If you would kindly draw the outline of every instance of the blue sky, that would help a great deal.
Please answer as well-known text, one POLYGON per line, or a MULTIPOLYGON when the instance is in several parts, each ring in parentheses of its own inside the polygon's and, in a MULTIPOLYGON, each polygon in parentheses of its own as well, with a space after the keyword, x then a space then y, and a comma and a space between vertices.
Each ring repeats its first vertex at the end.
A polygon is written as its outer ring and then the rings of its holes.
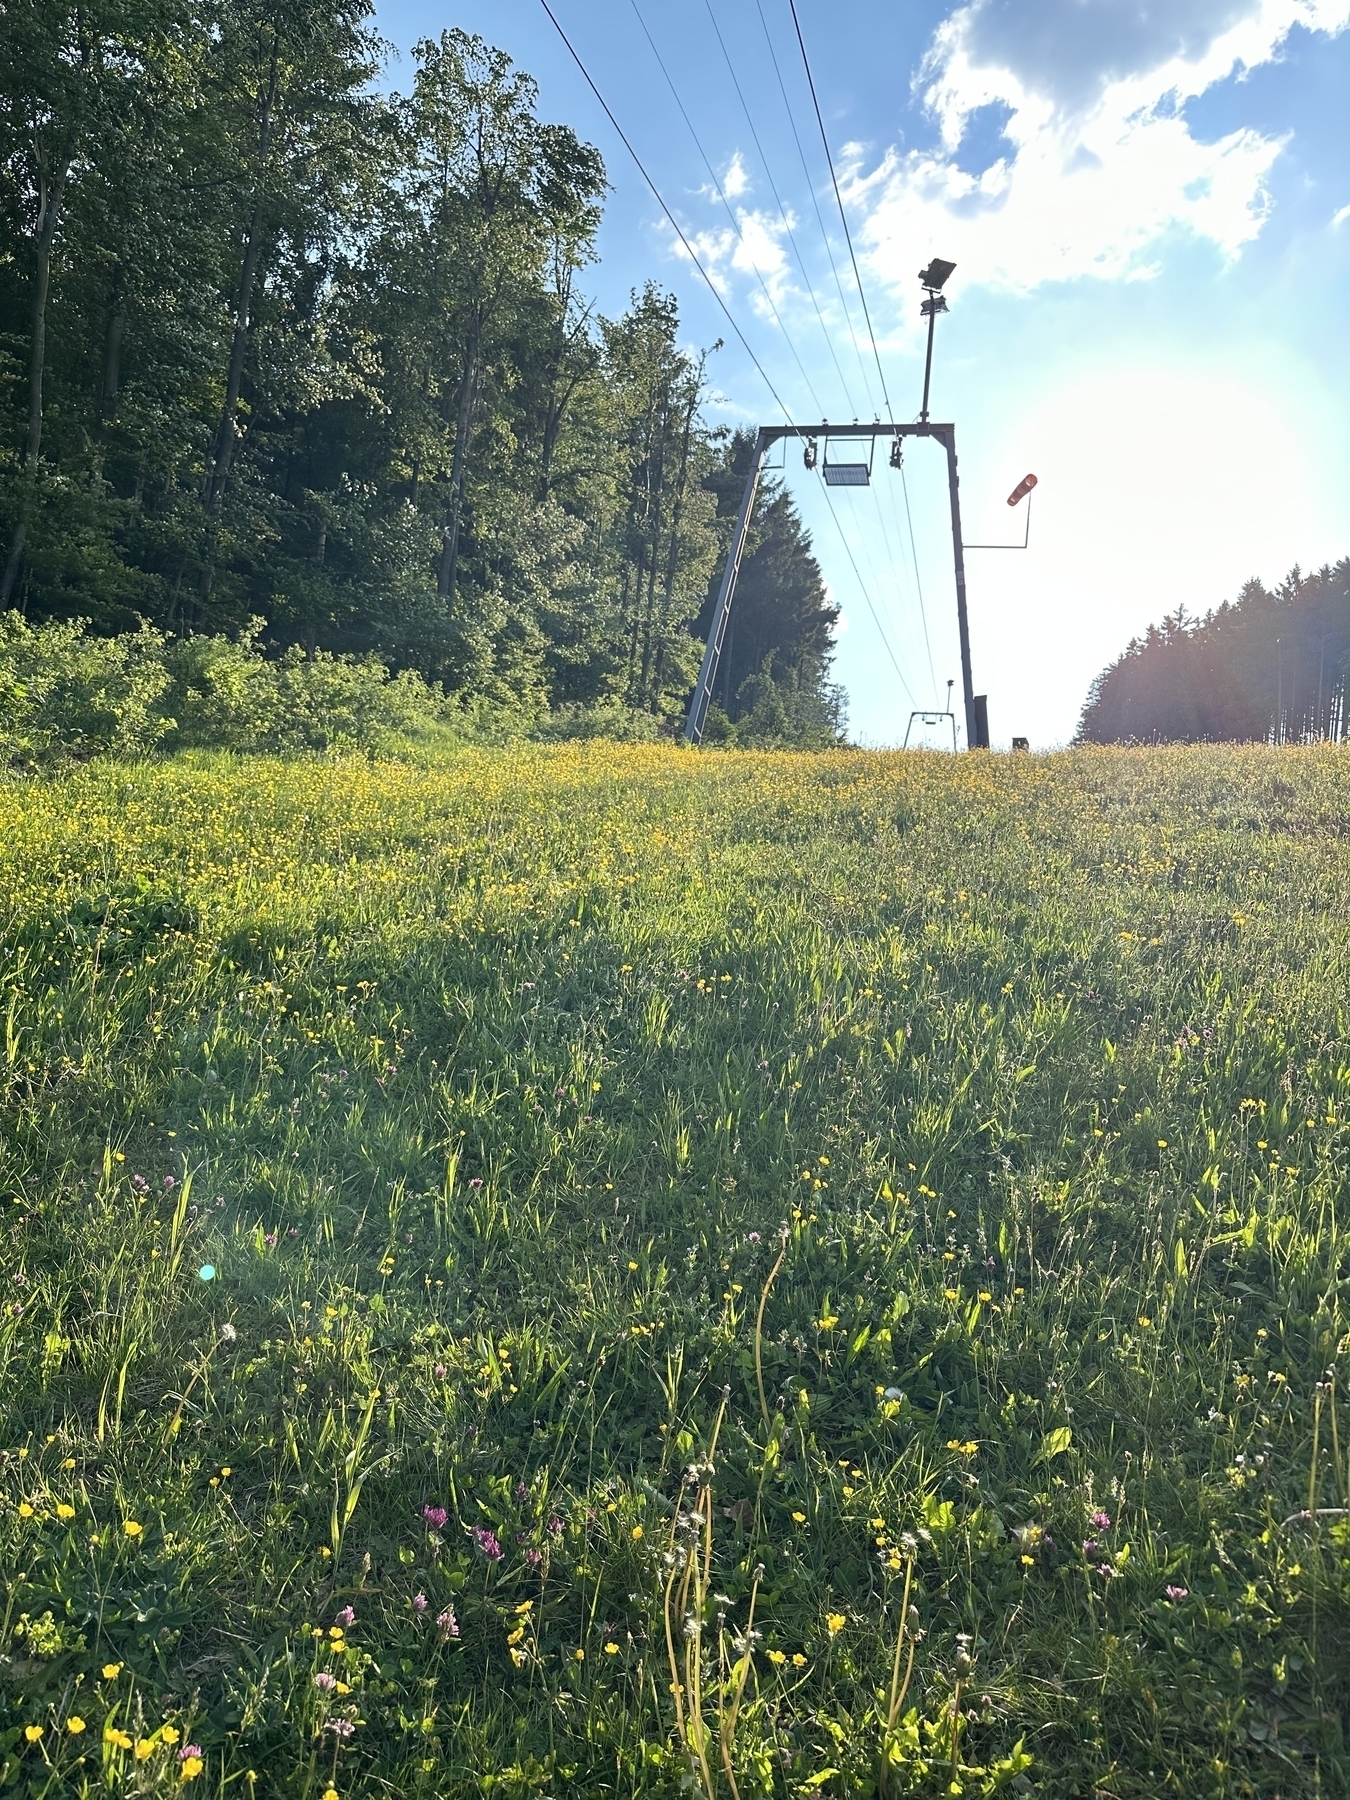
MULTIPOLYGON (((932 416, 956 421, 967 540, 1021 537, 1003 498, 1028 470, 1040 477, 1027 552, 973 552, 968 563, 975 689, 987 692, 994 744, 1020 733, 1042 748, 1070 739, 1091 677, 1152 619, 1220 604, 1252 574, 1269 581, 1350 553, 1350 0, 823 0, 796 0, 881 357, 876 369, 786 0, 550 0, 561 22, 793 416, 876 417, 914 418, 920 405, 923 340, 916 273, 934 254, 957 262, 937 335, 932 416)), ((879 452, 871 490, 826 492, 792 455, 785 470, 844 616, 835 658, 858 740, 887 745, 959 675, 944 468, 936 447, 911 447, 903 489, 879 452)), ((613 186, 589 287, 610 314, 649 276, 678 291, 690 345, 726 342, 711 363, 714 417, 729 423, 778 423, 783 416, 535 0, 385 0, 378 25, 400 50, 451 24, 482 33, 539 80, 541 114, 568 122, 603 151, 613 186)))

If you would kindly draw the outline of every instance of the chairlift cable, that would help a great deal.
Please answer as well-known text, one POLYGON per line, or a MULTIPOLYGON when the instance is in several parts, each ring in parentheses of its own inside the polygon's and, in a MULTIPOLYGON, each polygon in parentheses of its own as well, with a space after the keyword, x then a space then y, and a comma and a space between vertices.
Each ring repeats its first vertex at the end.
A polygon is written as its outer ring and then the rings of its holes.
POLYGON ((850 413, 856 415, 856 409, 817 296, 760 138, 710 0, 704 1, 725 62, 781 218, 841 385, 850 413))
MULTIPOLYGON (((719 178, 685 106, 677 85, 654 39, 638 4, 638 0, 630 0, 630 5, 648 43, 689 133, 698 151, 708 175, 737 236, 744 246, 745 240, 741 227, 723 189, 719 178)), ((752 267, 785 340, 810 393, 819 415, 825 417, 828 409, 824 407, 799 354, 791 334, 781 316, 761 273, 752 260, 752 267)), ((764 156, 752 121, 714 15, 710 3, 707 9, 717 37, 752 133, 767 173, 767 160, 764 156)), ((882 627, 871 598, 871 594, 849 549, 850 559, 867 604, 877 622, 887 654, 899 670, 895 655, 882 627)), ((842 531, 835 508, 834 496, 826 486, 825 491, 833 520, 838 530, 842 531)), ((872 583, 884 592, 884 583, 879 583, 875 566, 871 566, 870 554, 867 559, 869 563, 872 583)), ((882 523, 883 534, 887 540, 887 553, 893 563, 895 559, 883 518, 882 523)), ((771 174, 769 185, 773 186, 771 174)), ((842 371, 838 371, 842 382, 842 371)))
MULTIPOLYGON (((896 530, 893 556, 891 585, 896 596, 895 611, 905 622, 906 649, 917 671, 927 660, 931 679, 931 656, 928 652, 927 625, 923 612, 921 596, 909 591, 909 567, 905 552, 905 534, 897 500, 892 489, 889 500, 889 507, 896 530), (915 629, 916 602, 919 616, 919 631, 915 629)), ((890 532, 883 525, 889 546, 890 532)))
MULTIPOLYGON (((691 261, 703 280, 789 425, 795 422, 777 390, 649 173, 645 165, 604 98, 581 57, 570 40, 547 0, 539 1, 586 83, 678 237, 691 261)), ((828 510, 842 541, 860 589, 902 686, 913 704, 913 698, 885 633, 842 526, 834 509, 832 496, 826 488, 828 510)))
POLYGON ((829 515, 835 525, 876 628, 899 681, 913 708, 915 700, 895 655, 869 591, 862 577, 846 534, 834 508, 832 495, 820 477, 827 498, 829 515))
MULTIPOLYGON (((790 242, 792 246, 823 334, 832 360, 850 409, 854 411, 854 405, 835 350, 833 338, 825 324, 821 308, 804 261, 775 180, 770 162, 760 138, 743 89, 738 76, 727 45, 720 28, 713 5, 712 0, 704 0, 705 6, 722 54, 723 59, 734 88, 758 155, 761 167, 767 179, 790 242)), ((891 539, 880 495, 873 490, 877 505, 879 521, 890 565, 894 568, 899 568, 901 560, 891 539)), ((903 621, 899 619, 885 598, 886 584, 882 582, 879 589, 882 595, 882 602, 888 617, 903 630, 903 621)), ((723 201, 725 207, 727 203, 705 152, 703 153, 705 163, 723 201)), ((674 94, 674 84, 663 64, 663 72, 674 94)), ((833 496, 826 488, 830 503, 833 509, 833 496)), ((676 94, 677 103, 684 114, 684 108, 676 94)), ((924 623, 925 643, 927 639, 926 619, 924 623)), ((821 417, 826 416, 825 409, 821 408, 821 417)), ((876 580, 876 572, 873 568, 873 579, 876 580)), ((636 0, 631 1, 636 11, 636 0)), ((784 326, 784 336, 789 336, 784 326)), ((789 107, 789 119, 791 123, 791 112, 789 107)), ((897 525, 899 525, 899 517, 897 511, 897 525)), ((929 657, 931 675, 931 653, 929 657)), ((763 15, 761 10, 761 21, 763 24, 763 15)), ((775 317, 779 316, 775 307, 775 317)), ((770 49, 772 54, 772 44, 770 40, 770 49)), ((694 130, 690 125, 691 135, 694 130)), ((650 33, 648 35, 649 42, 651 42, 650 33)), ((689 117, 685 114, 687 124, 689 117)), ((797 364, 801 366, 800 357, 797 364)), ((892 506, 895 499, 892 495, 892 506)), ((729 214, 731 209, 727 207, 729 214)), ((694 133, 696 143, 697 137, 694 133)))
POLYGON ((938 696, 938 691, 931 650, 927 617, 917 556, 917 550, 905 472, 902 464, 900 471, 906 519, 907 524, 926 653, 935 700, 938 696))
POLYGON ((865 392, 869 407, 873 401, 866 365, 858 342, 828 231, 825 225, 802 143, 773 42, 763 10, 762 0, 755 1, 782 100, 797 149, 808 191, 826 250, 850 340, 858 357, 865 392))
MULTIPOLYGON (((761 0, 756 0, 756 6, 780 93, 796 145, 841 302, 847 318, 848 309, 829 237, 819 208, 792 106, 789 99, 761 0)), ((935 699, 938 691, 932 657, 930 636, 920 573, 905 471, 902 465, 900 470, 911 554, 926 656, 935 699)), ((830 164, 831 177, 851 256, 853 252, 852 240, 834 172, 827 136, 824 129, 809 62, 794 4, 793 19, 823 144, 830 164)), ((871 323, 855 258, 853 264, 870 334, 871 323)), ((885 380, 874 336, 872 346, 884 392, 885 380)), ((887 394, 888 412, 891 405, 887 394)))
POLYGON ((630 141, 627 137, 553 11, 548 0, 539 1, 603 111, 680 240, 685 250, 782 413, 786 422, 792 424, 792 416, 740 327, 630 141))
POLYGON ((797 12, 795 0, 788 0, 816 117, 856 281, 888 416, 893 416, 884 374, 848 223, 835 171, 834 165, 797 12))
POLYGON ((751 253, 738 220, 685 106, 676 85, 648 27, 636 0, 630 0, 630 4, 719 198, 738 239, 750 257, 752 269, 809 392, 817 411, 824 417, 825 409, 775 303, 771 292, 751 253))

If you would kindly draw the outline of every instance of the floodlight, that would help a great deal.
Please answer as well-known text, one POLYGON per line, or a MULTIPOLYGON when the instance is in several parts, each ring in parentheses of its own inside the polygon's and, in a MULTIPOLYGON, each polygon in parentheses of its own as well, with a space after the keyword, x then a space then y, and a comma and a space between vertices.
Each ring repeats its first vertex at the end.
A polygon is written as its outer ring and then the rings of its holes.
POLYGON ((956 267, 955 263, 934 257, 927 269, 919 273, 919 278, 923 286, 929 290, 936 291, 941 289, 956 267))

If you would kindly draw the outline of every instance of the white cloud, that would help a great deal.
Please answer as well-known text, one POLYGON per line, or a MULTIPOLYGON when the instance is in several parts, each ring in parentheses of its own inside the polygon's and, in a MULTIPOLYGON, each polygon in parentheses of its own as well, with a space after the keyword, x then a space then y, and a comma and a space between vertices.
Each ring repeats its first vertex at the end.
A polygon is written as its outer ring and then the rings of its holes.
POLYGON ((1207 144, 1193 137, 1180 107, 1220 80, 1273 59, 1294 25, 1335 32, 1350 24, 1350 0, 1168 0, 1167 6, 1145 7, 1122 0, 969 0, 940 26, 919 76, 920 92, 940 125, 940 145, 933 151, 890 152, 868 173, 855 149, 847 169, 850 197, 868 216, 866 235, 874 265, 883 278, 910 289, 914 270, 933 252, 957 261, 963 279, 1024 292, 1049 279, 1138 278, 1154 272, 1153 254, 1164 235, 1180 230, 1209 241, 1228 259, 1259 233, 1270 204, 1265 181, 1283 142, 1246 128, 1207 144), (963 170, 956 159, 974 113, 991 104, 1006 110, 1006 151, 980 173, 963 170))
MULTIPOLYGON (((772 296, 775 305, 781 306, 787 277, 787 260, 783 245, 785 229, 782 219, 759 211, 737 208, 734 213, 738 230, 727 227, 686 233, 693 249, 720 293, 728 294, 727 270, 732 270, 756 283, 751 291, 751 303, 762 313, 770 313, 765 291, 772 296), (764 282, 761 289, 757 277, 764 282)), ((677 239, 671 247, 678 256, 686 255, 677 239)))
POLYGON ((722 190, 728 200, 734 200, 744 195, 750 188, 750 179, 740 152, 736 151, 733 155, 729 164, 721 179, 722 190))
POLYGON ((1350 204, 1342 207, 1335 213, 1330 221, 1332 228, 1338 227, 1348 219, 1350 219, 1350 204))

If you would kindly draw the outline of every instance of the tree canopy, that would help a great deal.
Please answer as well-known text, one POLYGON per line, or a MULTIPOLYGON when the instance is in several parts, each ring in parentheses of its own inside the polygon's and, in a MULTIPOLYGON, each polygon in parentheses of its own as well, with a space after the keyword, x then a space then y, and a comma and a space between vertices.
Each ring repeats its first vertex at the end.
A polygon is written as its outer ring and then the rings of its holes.
POLYGON ((1093 681, 1077 734, 1083 742, 1236 741, 1306 742, 1345 739, 1347 682, 1350 677, 1350 558, 1306 576, 1296 568, 1273 593, 1254 579, 1244 586, 1238 599, 1193 620, 1180 609, 1136 640, 1093 681))
MULTIPOLYGON (((458 694, 542 708, 624 706, 661 717, 678 715, 699 663, 698 625, 727 539, 748 446, 711 427, 704 413, 706 357, 685 344, 674 296, 648 283, 620 318, 601 318, 583 290, 608 183, 600 155, 568 126, 541 119, 535 82, 482 39, 454 29, 416 44, 407 93, 385 91, 369 0, 14 0, 0 12, 0 196, 8 247, 0 262, 0 602, 36 619, 84 619, 105 635, 149 625, 175 635, 262 632, 275 650, 376 652, 458 694)), ((760 502, 726 670, 731 720, 760 708, 781 738, 830 732, 839 713, 827 681, 833 613, 791 502, 769 487, 760 502)))

